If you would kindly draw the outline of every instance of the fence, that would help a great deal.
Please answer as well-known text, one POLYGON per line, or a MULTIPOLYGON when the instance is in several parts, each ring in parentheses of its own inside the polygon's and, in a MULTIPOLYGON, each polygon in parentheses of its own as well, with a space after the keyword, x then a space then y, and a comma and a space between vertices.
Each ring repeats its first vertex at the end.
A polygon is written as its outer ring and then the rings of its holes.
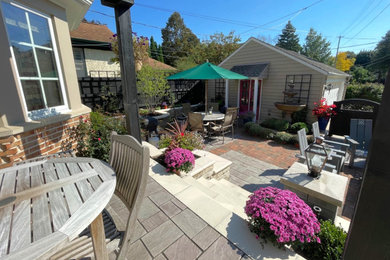
POLYGON ((337 107, 333 110, 337 113, 336 116, 332 117, 329 130, 329 135, 350 135, 350 127, 351 119, 373 119, 373 127, 375 127, 375 123, 377 112, 378 114, 379 103, 373 101, 362 99, 348 99, 343 101, 333 102, 337 107))
MULTIPOLYGON (((83 77, 78 79, 81 98, 83 104, 93 109, 99 108, 107 112, 114 112, 123 111, 123 95, 122 91, 121 78, 107 77, 83 77)), ((167 81, 171 88, 170 91, 174 96, 176 102, 180 103, 185 102, 189 102, 193 104, 199 103, 200 101, 204 100, 204 82, 197 80, 183 80, 181 81, 167 81)), ((140 95, 138 95, 138 103, 140 107, 145 107, 145 99, 140 95)), ((167 96, 161 101, 170 101, 170 93, 167 93, 167 96)))

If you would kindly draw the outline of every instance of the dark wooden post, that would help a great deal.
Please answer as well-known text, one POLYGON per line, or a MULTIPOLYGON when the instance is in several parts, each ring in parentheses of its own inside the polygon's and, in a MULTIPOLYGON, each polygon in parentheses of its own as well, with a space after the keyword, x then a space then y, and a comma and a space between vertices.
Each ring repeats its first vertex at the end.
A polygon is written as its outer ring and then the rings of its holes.
POLYGON ((130 9, 134 2, 134 0, 101 0, 102 5, 113 7, 115 10, 115 16, 118 39, 118 45, 122 85, 124 109, 126 116, 126 126, 129 133, 141 143, 141 136, 138 112, 137 94, 135 65, 133 49, 132 30, 131 24, 130 9))
POLYGON ((388 71, 386 82, 381 103, 377 117, 369 151, 367 162, 357 204, 351 225, 344 253, 344 260, 376 259, 390 259, 390 180, 390 169, 389 165, 390 145, 390 122, 389 118, 390 112, 390 70, 388 71))

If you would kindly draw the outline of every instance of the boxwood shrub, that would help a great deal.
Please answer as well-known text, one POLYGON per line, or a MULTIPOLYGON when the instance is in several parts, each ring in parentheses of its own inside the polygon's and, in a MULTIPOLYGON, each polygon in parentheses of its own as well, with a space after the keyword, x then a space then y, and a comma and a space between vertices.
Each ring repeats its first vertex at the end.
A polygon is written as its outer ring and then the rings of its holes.
POLYGON ((306 133, 310 132, 309 131, 307 124, 303 122, 297 122, 293 124, 292 124, 289 129, 289 132, 295 134, 300 130, 304 128, 305 128, 306 133))
POLYGON ((261 126, 279 131, 286 131, 289 127, 289 123, 288 121, 283 119, 282 119, 271 118, 267 119, 261 123, 261 126))

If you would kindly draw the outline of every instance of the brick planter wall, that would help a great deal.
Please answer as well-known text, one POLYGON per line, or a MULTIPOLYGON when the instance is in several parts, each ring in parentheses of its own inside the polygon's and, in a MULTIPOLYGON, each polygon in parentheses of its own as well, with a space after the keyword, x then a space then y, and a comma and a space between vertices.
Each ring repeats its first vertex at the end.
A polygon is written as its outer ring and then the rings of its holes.
MULTIPOLYGON (((80 117, 75 117, 64 121, 55 123, 39 128, 18 134, 0 138, 0 169, 11 166, 16 162, 36 157, 38 156, 51 154, 72 149, 75 149, 77 144, 73 136, 72 131, 78 124, 80 120, 80 117)), ((85 118, 89 117, 89 114, 86 114, 81 117, 85 118)))

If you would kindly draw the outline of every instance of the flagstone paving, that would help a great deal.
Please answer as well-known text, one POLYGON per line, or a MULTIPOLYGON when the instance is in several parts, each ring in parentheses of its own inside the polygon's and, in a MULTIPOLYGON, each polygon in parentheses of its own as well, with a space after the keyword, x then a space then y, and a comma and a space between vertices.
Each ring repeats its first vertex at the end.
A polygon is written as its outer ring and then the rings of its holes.
POLYGON ((154 180, 149 177, 144 200, 139 212, 135 233, 131 241, 131 245, 128 252, 128 259, 136 259, 149 260, 166 259, 171 260, 214 259, 233 260, 247 259, 247 256, 239 249, 182 203, 173 196, 154 180))
MULTIPOLYGON (((238 130, 235 139, 225 138, 224 145, 219 139, 208 143, 205 149, 226 159, 232 161, 230 172, 230 177, 229 181, 251 192, 261 187, 265 187, 271 185, 279 188, 283 188, 279 180, 284 173, 297 159, 295 155, 299 153, 299 149, 291 145, 282 145, 270 140, 266 140, 259 138, 246 135, 245 132, 238 130)), ((348 189, 345 195, 345 202, 342 212, 342 217, 351 219, 356 205, 362 179, 364 168, 356 167, 352 168, 345 166, 343 172, 339 173, 349 178, 348 189)), ((364 167, 364 163, 359 163, 364 167)))

